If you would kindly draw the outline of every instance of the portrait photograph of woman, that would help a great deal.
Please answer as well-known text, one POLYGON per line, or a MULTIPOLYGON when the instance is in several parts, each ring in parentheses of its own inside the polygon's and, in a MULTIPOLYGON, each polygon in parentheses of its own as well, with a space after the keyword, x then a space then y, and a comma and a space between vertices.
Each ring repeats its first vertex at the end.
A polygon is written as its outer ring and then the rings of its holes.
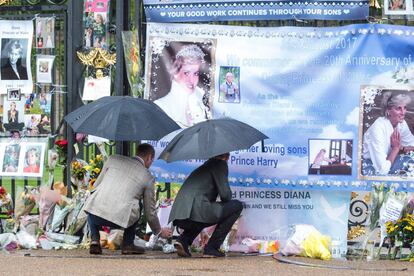
POLYGON ((9 145, 5 145, 4 149, 4 153, 2 158, 2 166, 1 171, 3 175, 13 174, 17 172, 18 168, 19 159, 20 151, 20 145, 18 144, 11 144, 9 145))
POLYGON ((414 149, 414 91, 386 89, 373 86, 369 86, 361 88, 360 127, 360 176, 363 178, 382 179, 391 177, 391 179, 401 178, 406 178, 411 175, 411 171, 414 167, 414 161, 410 154, 414 149))
POLYGON ((19 170, 19 175, 28 176, 41 177, 43 172, 43 167, 45 151, 45 143, 40 143, 28 142, 26 143, 22 143, 22 149, 20 157, 19 170))
POLYGON ((188 127, 212 117, 211 111, 213 81, 212 66, 214 63, 214 52, 215 46, 212 41, 204 42, 194 42, 170 41, 161 48, 152 49, 152 55, 150 63, 149 85, 148 98, 152 100, 183 128, 188 127))

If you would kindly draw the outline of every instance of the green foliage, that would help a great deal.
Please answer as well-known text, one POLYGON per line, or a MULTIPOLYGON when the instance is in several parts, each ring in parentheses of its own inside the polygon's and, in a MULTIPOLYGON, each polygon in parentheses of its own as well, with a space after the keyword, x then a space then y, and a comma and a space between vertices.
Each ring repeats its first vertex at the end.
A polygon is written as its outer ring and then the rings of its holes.
POLYGON ((32 106, 30 108, 30 114, 42 114, 43 112, 43 111, 40 106, 40 101, 38 99, 34 99, 32 103, 32 106))

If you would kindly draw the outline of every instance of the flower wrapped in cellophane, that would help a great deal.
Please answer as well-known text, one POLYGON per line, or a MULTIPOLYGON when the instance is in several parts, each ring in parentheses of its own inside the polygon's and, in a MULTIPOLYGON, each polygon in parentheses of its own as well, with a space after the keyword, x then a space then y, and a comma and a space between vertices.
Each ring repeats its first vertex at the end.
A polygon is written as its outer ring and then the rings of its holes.
POLYGON ((4 187, 0 186, 0 208, 4 208, 6 211, 7 215, 11 216, 13 213, 13 203, 11 195, 10 195, 4 187))
POLYGON ((71 204, 72 209, 71 210, 67 217, 67 221, 66 234, 73 235, 77 233, 82 229, 85 224, 87 220, 87 214, 83 211, 85 206, 85 203, 90 194, 90 192, 86 190, 79 190, 74 196, 72 199, 71 204))
POLYGON ((71 163, 71 181, 75 186, 78 190, 83 189, 87 189, 89 186, 89 180, 90 178, 88 170, 88 164, 86 161, 79 159, 74 159, 71 163))
POLYGON ((26 186, 24 188, 18 187, 17 190, 18 197, 16 198, 15 211, 15 216, 17 221, 23 216, 28 215, 36 205, 36 200, 40 199, 39 198, 39 192, 38 187, 34 187, 26 186))
POLYGON ((89 179, 89 185, 88 189, 92 191, 95 187, 95 183, 102 170, 104 162, 103 157, 103 156, 99 154, 93 159, 90 159, 89 161, 89 165, 85 167, 89 173, 90 178, 89 179))

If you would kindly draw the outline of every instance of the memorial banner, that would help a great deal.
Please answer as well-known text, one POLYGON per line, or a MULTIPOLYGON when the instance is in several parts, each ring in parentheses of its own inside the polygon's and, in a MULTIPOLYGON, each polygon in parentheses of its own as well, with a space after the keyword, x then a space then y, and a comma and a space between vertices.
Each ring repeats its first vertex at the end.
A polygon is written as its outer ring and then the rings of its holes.
MULTIPOLYGON (((229 161, 229 180, 234 187, 239 187, 312 190, 361 190, 370 189, 373 182, 394 183, 404 189, 413 190, 414 164, 413 154, 414 144, 414 68, 412 52, 414 28, 405 26, 364 24, 327 28, 285 27, 267 28, 151 23, 147 27, 146 86, 146 97, 153 100, 184 128, 209 118, 231 117, 256 127, 270 138, 245 150, 232 152, 229 161)), ((182 182, 191 171, 203 163, 203 159, 169 163, 158 159, 153 166, 153 171, 159 181, 182 182)), ((159 155, 174 133, 161 140, 151 142, 159 155)))
POLYGON ((239 244, 244 238, 251 238, 257 240, 280 240, 283 244, 289 237, 289 227, 293 225, 306 224, 314 226, 320 232, 324 235, 328 235, 334 240, 339 240, 341 251, 345 255, 347 248, 347 236, 348 214, 350 198, 350 192, 328 191, 305 191, 274 189, 263 189, 232 187, 233 197, 243 202, 244 209, 238 223, 238 229, 236 237, 239 244))
POLYGON ((230 21, 253 20, 273 20, 296 19, 344 20, 365 19, 368 15, 369 2, 366 0, 354 1, 348 0, 342 1, 334 0, 322 1, 318 0, 314 1, 301 1, 295 0, 291 1, 263 0, 259 1, 255 0, 233 0, 229 1, 195 0, 144 0, 144 6, 147 19, 148 22, 183 22, 206 21, 230 21))

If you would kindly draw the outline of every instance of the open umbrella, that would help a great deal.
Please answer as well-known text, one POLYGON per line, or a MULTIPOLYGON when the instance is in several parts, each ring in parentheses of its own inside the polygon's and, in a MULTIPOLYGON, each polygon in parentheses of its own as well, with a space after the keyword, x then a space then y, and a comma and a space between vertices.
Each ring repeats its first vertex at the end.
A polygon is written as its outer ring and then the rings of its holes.
POLYGON ((224 153, 248 148, 257 142, 268 138, 266 135, 249 125, 231 118, 223 118, 209 120, 198 123, 178 133, 169 143, 160 155, 159 159, 162 159, 168 162, 193 159, 207 159, 224 153))
POLYGON ((94 135, 112 140, 121 141, 157 140, 163 137, 169 133, 180 128, 164 111, 151 101, 127 96, 107 96, 79 108, 65 116, 65 119, 75 132, 77 132, 94 135))

